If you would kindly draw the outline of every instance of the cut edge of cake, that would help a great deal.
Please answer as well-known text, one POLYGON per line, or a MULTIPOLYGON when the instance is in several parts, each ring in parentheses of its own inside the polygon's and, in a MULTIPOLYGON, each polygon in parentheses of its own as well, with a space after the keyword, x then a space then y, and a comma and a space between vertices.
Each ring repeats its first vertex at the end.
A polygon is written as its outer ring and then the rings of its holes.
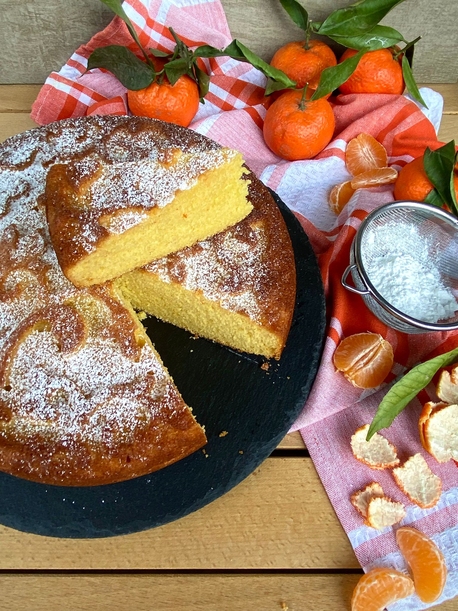
POLYGON ((247 171, 240 153, 225 148, 204 153, 175 154, 174 158, 160 161, 148 159, 131 166, 128 172, 126 163, 104 167, 91 159, 71 167, 67 164, 56 164, 49 170, 44 199, 51 238, 63 272, 75 286, 89 286, 105 282, 222 231, 246 217, 253 208, 247 198, 249 180, 244 179, 247 171), (164 171, 173 177, 168 187, 157 183, 164 171), (180 166, 173 176, 175 166, 180 166), (138 178, 140 171, 145 175, 138 178))

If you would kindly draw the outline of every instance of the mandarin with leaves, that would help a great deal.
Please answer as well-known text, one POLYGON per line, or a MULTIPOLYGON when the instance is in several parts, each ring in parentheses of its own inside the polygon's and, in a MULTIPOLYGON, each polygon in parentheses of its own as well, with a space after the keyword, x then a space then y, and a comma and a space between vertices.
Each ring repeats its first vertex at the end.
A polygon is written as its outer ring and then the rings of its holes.
POLYGON ((263 131, 264 139, 267 145, 275 154, 284 159, 292 161, 313 158, 325 148, 331 140, 335 129, 335 119, 332 107, 326 99, 322 98, 315 100, 307 100, 305 94, 306 88, 302 90, 289 90, 282 94, 267 110, 264 122, 263 131))
POLYGON ((172 85, 165 76, 161 82, 153 82, 148 87, 136 91, 132 90, 127 91, 128 104, 130 112, 135 115, 153 118, 187 127, 192 121, 198 111, 200 99, 198 85, 188 75, 183 75, 172 85))
MULTIPOLYGON (((396 200, 401 200, 423 202, 434 188, 426 173, 424 166, 424 159, 423 155, 407 163, 400 171, 394 187, 394 196, 396 200)), ((458 199, 458 174, 455 170, 454 175, 454 183, 456 195, 458 199)))
MULTIPOLYGON (((405 86, 401 65, 397 56, 396 50, 388 49, 380 49, 373 51, 369 51, 363 54, 351 76, 339 87, 341 94, 362 93, 371 93, 402 94, 404 90, 405 86)), ((353 49, 347 49, 340 58, 339 63, 341 63, 347 59, 356 55, 357 51, 353 49)))
POLYGON ((270 63, 274 67, 286 73, 288 77, 297 83, 297 88, 304 88, 307 84, 310 89, 315 90, 318 86, 321 74, 325 68, 337 65, 337 59, 333 50, 325 43, 320 40, 311 40, 293 41, 286 44, 279 48, 274 55, 270 63))

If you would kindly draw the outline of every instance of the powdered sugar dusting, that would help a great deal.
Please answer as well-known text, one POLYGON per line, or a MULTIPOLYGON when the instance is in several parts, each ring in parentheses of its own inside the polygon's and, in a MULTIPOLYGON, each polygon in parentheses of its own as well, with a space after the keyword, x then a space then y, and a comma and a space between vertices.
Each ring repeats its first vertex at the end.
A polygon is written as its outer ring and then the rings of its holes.
POLYGON ((260 315, 262 311, 263 292, 262 283, 265 265, 267 246, 263 227, 254 223, 246 233, 238 226, 165 258, 154 261, 145 267, 149 271, 155 273, 165 282, 179 281, 188 290, 202 292, 206 299, 218 302, 223 308, 243 313, 256 322, 260 322, 260 315))
MULTIPOLYGON (((145 430, 155 417, 169 423, 186 408, 171 379, 150 344, 136 345, 133 339, 135 323, 116 299, 110 285, 97 289, 76 289, 62 273, 50 241, 44 209, 41 202, 48 168, 57 163, 67 163, 70 158, 93 157, 107 164, 120 161, 148 160, 145 167, 158 157, 158 148, 154 141, 154 124, 150 131, 141 128, 142 123, 118 117, 94 117, 86 121, 70 120, 30 131, 7 140, 0 148, 0 349, 2 354, 0 364, 0 439, 15 440, 26 448, 33 448, 36 440, 47 440, 59 447, 76 448, 80 444, 95 448, 103 447, 104 456, 116 451, 117 444, 133 442, 137 430, 145 430), (129 138, 129 132, 136 133, 136 138, 129 138)), ((123 214, 111 224, 112 231, 117 232, 137 221, 139 215, 123 214)), ((208 149, 208 142, 196 137, 195 151, 208 149)), ((173 131, 163 146, 177 145, 173 131)), ((72 454, 67 454, 65 461, 71 466, 72 454)))

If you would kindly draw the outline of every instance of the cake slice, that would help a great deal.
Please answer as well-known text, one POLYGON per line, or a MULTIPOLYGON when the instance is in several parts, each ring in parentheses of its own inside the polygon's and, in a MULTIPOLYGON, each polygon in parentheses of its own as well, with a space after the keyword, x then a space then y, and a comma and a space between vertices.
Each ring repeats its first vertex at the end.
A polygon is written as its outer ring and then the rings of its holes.
POLYGON ((134 308, 148 313, 200 336, 241 351, 279 359, 285 345, 294 312, 296 285, 295 261, 289 234, 282 216, 269 191, 252 173, 249 178, 249 199, 254 206, 251 214, 235 226, 208 239, 152 262, 119 278, 116 283, 134 308))
POLYGON ((241 154, 228 148, 183 151, 173 142, 161 149, 160 142, 154 155, 149 158, 118 163, 107 163, 96 156, 90 156, 68 163, 58 163, 51 167, 48 174, 44 199, 51 238, 62 270, 75 286, 88 286, 105 282, 156 259, 195 243, 228 228, 247 216, 251 210, 251 205, 247 200, 247 181, 241 179, 246 172, 241 154))

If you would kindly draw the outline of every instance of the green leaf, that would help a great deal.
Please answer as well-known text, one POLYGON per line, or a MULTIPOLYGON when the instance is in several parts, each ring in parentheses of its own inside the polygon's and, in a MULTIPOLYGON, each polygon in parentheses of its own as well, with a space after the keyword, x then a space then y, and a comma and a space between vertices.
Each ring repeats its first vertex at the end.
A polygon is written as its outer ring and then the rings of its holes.
POLYGON ((291 18, 294 23, 306 33, 306 38, 308 38, 310 26, 309 25, 309 17, 307 12, 303 6, 296 0, 279 0, 282 6, 291 18))
POLYGON ((406 55, 403 55, 402 60, 402 70, 406 88, 409 93, 414 99, 427 108, 427 106, 422 97, 414 78, 410 63, 406 55))
POLYGON ((129 32, 136 43, 149 63, 150 60, 140 41, 138 36, 132 23, 122 7, 122 0, 101 0, 104 4, 110 8, 113 12, 123 20, 127 27, 129 32))
POLYGON ((266 76, 277 82, 282 84, 284 88, 296 87, 295 81, 291 80, 284 72, 271 66, 255 54, 238 40, 233 40, 230 45, 225 48, 223 54, 235 59, 248 62, 254 67, 259 70, 266 76))
POLYGON ((389 427, 395 418, 421 390, 429 384, 438 370, 452 364, 458 360, 458 348, 420 364, 413 368, 391 387, 380 404, 369 428, 367 436, 368 441, 377 432, 382 429, 389 427))
POLYGON ((425 151, 423 161, 426 174, 438 193, 443 202, 457 215, 456 199, 454 185, 454 175, 455 153, 456 149, 454 140, 453 140, 434 151, 428 148, 425 151))
POLYGON ((385 26, 377 25, 369 31, 355 36, 345 36, 327 35, 338 43, 345 47, 359 50, 363 49, 368 50, 376 50, 382 48, 388 48, 405 41, 404 37, 395 29, 385 26))
POLYGON ((203 99, 208 92, 209 88, 210 81, 210 77, 205 71, 201 69, 196 65, 194 67, 195 77, 197 81, 199 89, 199 93, 201 101, 203 102, 203 99))
POLYGON ((310 99, 314 100, 320 98, 335 90, 349 78, 356 68, 359 61, 364 54, 364 50, 360 50, 354 55, 336 66, 326 68, 321 75, 318 87, 310 99))
POLYGON ((164 70, 172 86, 177 82, 179 78, 185 74, 188 74, 189 69, 188 62, 185 58, 180 57, 169 62, 164 66, 164 70))
POLYGON ((373 29, 392 8, 405 0, 360 0, 347 7, 333 11, 315 32, 329 36, 333 35, 348 36, 358 36, 373 29))
POLYGON ((424 202, 439 208, 443 208, 443 203, 442 199, 436 189, 433 188, 424 199, 424 202))
MULTIPOLYGON (((216 48, 209 45, 201 45, 195 49, 194 54, 195 57, 208 58, 219 57, 227 55, 226 49, 222 50, 216 48)), ((232 42, 227 48, 235 51, 236 47, 232 47, 232 42)))
POLYGON ((148 86, 154 81, 155 73, 153 68, 141 60, 131 51, 125 47, 117 45, 111 45, 97 49, 89 56, 87 70, 98 68, 103 68, 114 74, 118 79, 127 89, 134 90, 142 89, 148 86))

